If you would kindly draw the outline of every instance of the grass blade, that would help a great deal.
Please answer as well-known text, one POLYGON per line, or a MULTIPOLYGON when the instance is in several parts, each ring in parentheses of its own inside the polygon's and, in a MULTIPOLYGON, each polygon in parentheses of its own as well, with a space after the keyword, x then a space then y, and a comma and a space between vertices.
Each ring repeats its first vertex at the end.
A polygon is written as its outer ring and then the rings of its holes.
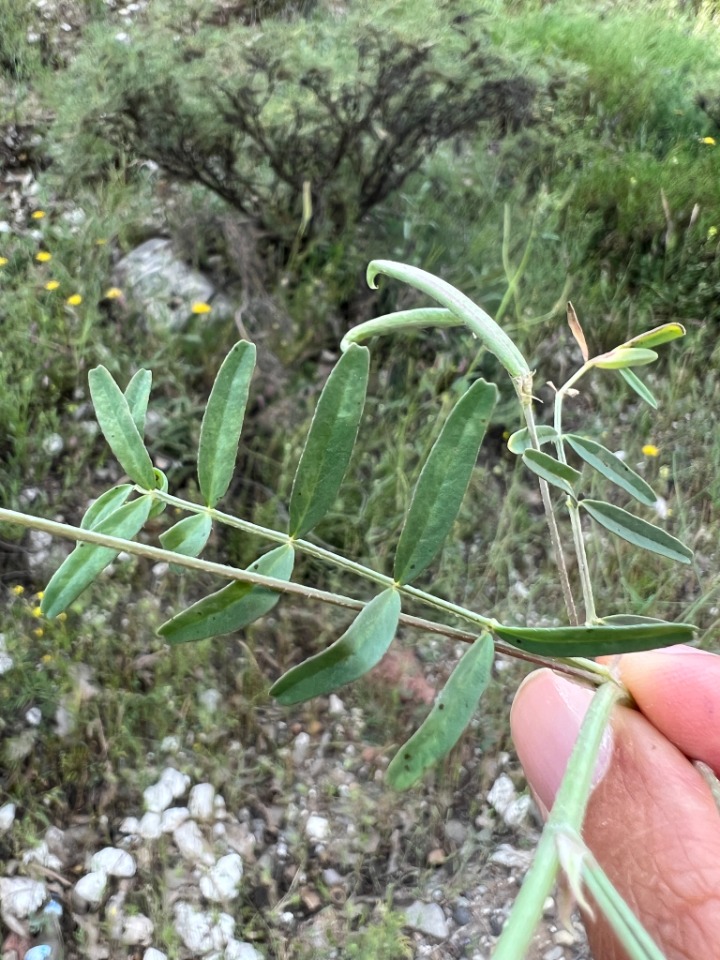
POLYGON ((660 528, 614 505, 600 501, 585 499, 579 502, 583 509, 597 522, 623 539, 637 546, 672 560, 682 563, 691 563, 693 552, 680 541, 660 528))
MULTIPOLYGON (((80 543, 76 546, 52 577, 45 590, 41 605, 42 613, 49 618, 56 616, 67 608, 117 556, 119 551, 109 548, 80 543)), ((125 504, 92 526, 97 532, 127 539, 134 538, 148 519, 152 502, 151 496, 143 496, 125 504)))
POLYGON ((252 374, 254 369, 256 350, 254 345, 246 341, 239 341, 232 348, 223 362, 213 385, 202 421, 198 453, 198 476, 200 489, 207 506, 214 507, 228 489, 234 471, 252 374))
POLYGON ((478 379, 466 392, 454 406, 429 454, 418 479, 400 537, 395 557, 394 576, 397 582, 406 583, 418 576, 432 561, 440 549, 456 518, 468 485, 489 420, 497 400, 498 392, 495 385, 478 379))
POLYGON ((127 400, 107 369, 103 366, 98 366, 89 372, 88 378, 91 396, 97 419, 103 434, 123 469, 134 483, 148 490, 155 488, 156 478, 151 461, 130 410, 127 400))
POLYGON ((568 434, 563 437, 574 451, 587 463, 605 477, 644 504, 651 506, 657 501, 657 496, 648 483, 618 457, 605 447, 593 440, 572 434, 568 434))
POLYGON ((132 418, 141 437, 144 433, 146 415, 152 382, 152 372, 147 369, 139 369, 133 376, 127 386, 124 393, 132 418))
MULTIPOLYGON (((280 599, 280 592, 239 581, 234 581, 221 590, 197 602, 162 625, 157 632, 172 644, 197 641, 238 631, 270 611, 280 599)), ((283 545, 269 552, 248 567, 248 571, 283 580, 289 580, 294 566, 294 549, 288 545, 283 545)))
POLYGON ((676 644, 687 644, 695 638, 695 627, 690 624, 642 620, 638 622, 626 623, 608 618, 603 624, 551 627, 520 627, 500 625, 493 628, 493 633, 499 638, 523 650, 545 656, 570 657, 592 657, 617 653, 627 653, 655 649, 676 644))
POLYGON ((353 450, 365 401, 369 371, 369 350, 352 343, 335 366, 322 390, 293 482, 289 508, 289 530, 292 537, 302 537, 323 518, 336 498, 353 450))
POLYGON ((293 668, 276 681, 269 693, 282 704, 289 705, 328 693, 361 677, 379 662, 393 640, 399 620, 401 605, 399 593, 392 587, 377 596, 366 605, 343 636, 326 649, 293 668))
POLYGON ((530 448, 522 454, 523 463, 533 472, 548 483, 561 489, 572 497, 576 498, 576 489, 581 477, 580 473, 570 466, 543 452, 530 448))
POLYGON ((470 721, 491 678, 494 648, 491 636, 487 632, 478 638, 462 657, 422 725, 393 758, 386 773, 386 783, 398 790, 407 789, 419 779, 425 771, 442 759, 454 747, 470 721))

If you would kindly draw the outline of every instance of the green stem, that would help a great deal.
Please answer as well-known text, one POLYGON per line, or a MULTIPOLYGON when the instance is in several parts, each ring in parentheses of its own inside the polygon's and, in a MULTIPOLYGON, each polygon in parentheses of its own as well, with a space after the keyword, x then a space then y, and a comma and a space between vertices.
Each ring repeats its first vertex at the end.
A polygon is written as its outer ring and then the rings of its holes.
POLYGON ((601 686, 593 697, 581 727, 564 776, 530 868, 524 879, 508 920, 493 954, 493 960, 522 960, 531 942, 534 931, 542 915, 543 905, 553 886, 559 865, 555 831, 568 828, 580 832, 591 790, 592 776, 604 732, 614 706, 624 695, 624 690, 614 683, 610 682, 601 686))

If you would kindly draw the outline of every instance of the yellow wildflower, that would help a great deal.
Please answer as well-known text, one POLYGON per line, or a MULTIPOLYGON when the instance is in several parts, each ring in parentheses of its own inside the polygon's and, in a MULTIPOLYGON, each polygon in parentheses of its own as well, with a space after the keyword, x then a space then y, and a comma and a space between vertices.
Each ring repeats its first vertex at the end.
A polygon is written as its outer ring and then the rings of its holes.
POLYGON ((652 444, 645 444, 642 448, 642 454, 647 457, 655 457, 659 456, 660 451, 658 447, 652 444))
POLYGON ((52 259, 52 254, 47 251, 40 251, 35 257, 36 261, 43 263, 48 262, 52 259))
POLYGON ((41 657, 41 662, 46 665, 52 662, 53 658, 51 654, 46 654, 41 657))
POLYGON ((16 596, 20 596, 24 593, 25 589, 23 586, 18 584, 11 588, 11 592, 16 596))
POLYGON ((44 591, 40 590, 42 591, 39 591, 34 594, 34 598, 37 600, 42 600, 44 597, 44 591))
POLYGON ((700 138, 699 142, 707 145, 716 146, 716 140, 710 136, 705 136, 707 137, 700 138))
POLYGON ((103 296, 104 299, 119 299, 122 295, 122 291, 117 287, 109 287, 105 292, 103 296))
POLYGON ((8 258, 0 256, 0 268, 8 263, 8 258))
POLYGON ((107 244, 107 239, 104 238, 100 238, 95 241, 97 246, 102 246, 107 244))
POLYGON ((58 280, 50 280, 44 284, 44 288, 49 291, 53 291, 59 288, 60 284, 58 280))
POLYGON ((31 217, 37 220, 43 219, 46 215, 43 210, 37 210, 32 212, 31 217))
POLYGON ((718 228, 715 226, 709 226, 707 233, 707 237, 709 240, 715 238, 718 233, 718 228))
POLYGON ((669 465, 662 465, 659 469, 659 475, 662 480, 668 480, 671 475, 671 471, 669 465))
POLYGON ((64 610, 57 615, 56 619, 59 621, 63 622, 67 620, 67 614, 64 610))
POLYGON ((41 628, 36 628, 33 632, 34 635, 39 638, 43 636, 45 631, 41 628))
POLYGON ((74 294, 67 298, 66 303, 71 306, 77 306, 81 304, 83 299, 80 294, 74 294))
POLYGON ((34 607, 33 607, 31 612, 33 617, 36 618, 40 618, 42 615, 41 607, 40 606, 36 606, 34 607))
POLYGON ((211 306, 205 302, 197 301, 192 304, 191 308, 191 312, 196 315, 208 314, 211 310, 211 306))

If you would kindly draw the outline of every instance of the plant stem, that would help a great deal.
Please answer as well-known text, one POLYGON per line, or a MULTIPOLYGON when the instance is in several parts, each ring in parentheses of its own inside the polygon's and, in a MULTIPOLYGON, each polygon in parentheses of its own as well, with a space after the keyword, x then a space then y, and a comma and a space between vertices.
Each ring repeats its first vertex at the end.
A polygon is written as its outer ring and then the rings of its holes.
POLYGON ((591 788, 592 776, 604 732, 614 706, 624 695, 623 689, 615 683, 609 682, 600 687, 592 699, 582 724, 564 776, 530 868, 524 879, 508 920, 493 954, 493 960, 522 960, 531 942, 534 931, 542 915, 543 905, 552 888, 559 865, 559 859, 556 842, 556 831, 569 829, 580 832, 591 788))

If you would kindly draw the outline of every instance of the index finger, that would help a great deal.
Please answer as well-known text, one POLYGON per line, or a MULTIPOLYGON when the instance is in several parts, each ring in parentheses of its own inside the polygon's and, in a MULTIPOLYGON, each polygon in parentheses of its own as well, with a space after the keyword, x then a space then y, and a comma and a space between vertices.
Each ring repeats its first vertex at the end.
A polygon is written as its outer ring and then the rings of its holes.
POLYGON ((720 777, 720 656, 683 645, 678 645, 659 650, 599 658, 601 662, 614 666, 633 697, 639 709, 661 733, 691 759, 703 761, 720 777))

